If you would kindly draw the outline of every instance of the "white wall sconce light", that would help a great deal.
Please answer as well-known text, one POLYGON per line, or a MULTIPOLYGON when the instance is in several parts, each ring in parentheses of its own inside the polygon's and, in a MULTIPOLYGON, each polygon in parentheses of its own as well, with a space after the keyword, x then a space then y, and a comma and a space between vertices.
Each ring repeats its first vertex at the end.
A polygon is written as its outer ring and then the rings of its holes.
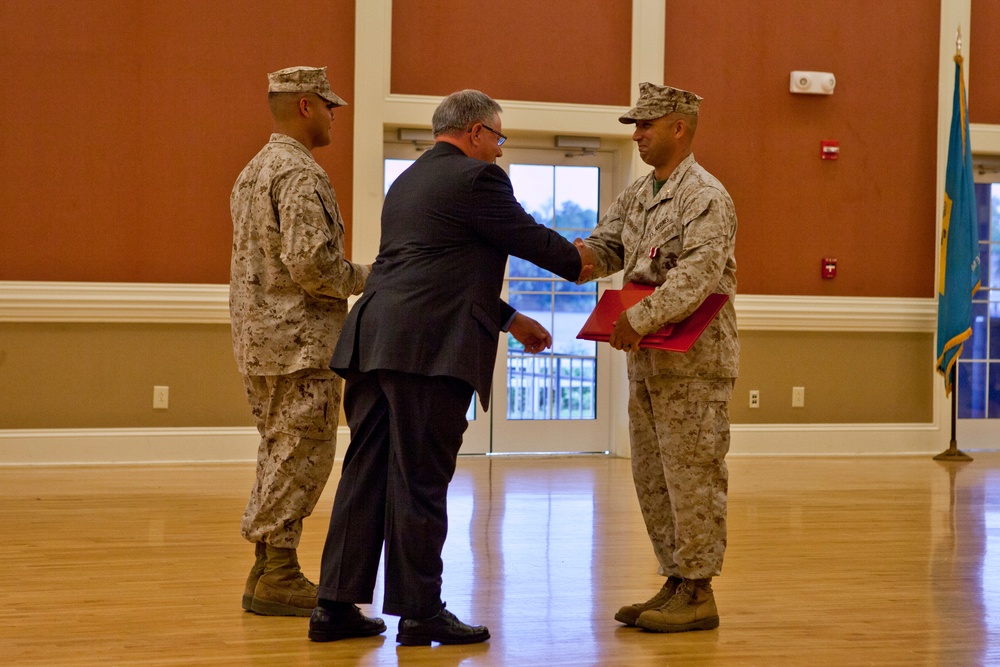
POLYGON ((833 73, 825 72, 803 71, 792 71, 790 78, 790 92, 801 94, 809 94, 832 95, 836 85, 836 80, 833 73))

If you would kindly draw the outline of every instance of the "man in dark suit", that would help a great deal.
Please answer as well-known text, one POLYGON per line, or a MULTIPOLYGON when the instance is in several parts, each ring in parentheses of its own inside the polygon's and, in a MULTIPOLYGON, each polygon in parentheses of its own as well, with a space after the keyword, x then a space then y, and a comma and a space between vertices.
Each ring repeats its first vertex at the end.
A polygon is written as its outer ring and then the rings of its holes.
POLYGON ((594 263, 587 246, 577 247, 534 220, 516 201, 509 178, 494 162, 502 153, 500 105, 480 91, 464 90, 446 97, 431 120, 436 141, 389 189, 383 206, 380 250, 362 297, 350 311, 330 366, 345 377, 345 409, 352 434, 335 500, 321 566, 319 605, 311 617, 309 637, 317 642, 372 635, 384 630, 381 620, 364 617, 355 603, 371 603, 383 544, 385 548, 385 613, 401 616, 397 641, 405 645, 456 644, 483 642, 490 637, 487 627, 467 625, 446 610, 441 599, 442 551, 447 531, 447 492, 467 424, 466 413, 475 390, 487 407, 500 331, 508 331, 533 354, 551 346, 551 336, 539 323, 519 313, 499 298, 508 254, 521 257, 572 281, 588 278, 594 263))

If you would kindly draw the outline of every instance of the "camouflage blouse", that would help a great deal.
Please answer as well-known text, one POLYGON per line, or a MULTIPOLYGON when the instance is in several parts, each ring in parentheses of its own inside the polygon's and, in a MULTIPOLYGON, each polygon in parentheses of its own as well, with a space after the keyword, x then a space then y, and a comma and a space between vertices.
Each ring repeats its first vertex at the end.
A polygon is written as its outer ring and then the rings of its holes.
POLYGON ((327 368, 346 314, 348 296, 361 293, 369 271, 368 267, 345 260, 343 222, 329 178, 303 144, 277 132, 241 173, 233 189, 230 203, 234 229, 231 265, 230 308, 234 353, 240 372, 246 375, 281 375, 308 368, 327 368))
POLYGON ((629 379, 640 380, 656 375, 708 378, 735 378, 738 373, 739 345, 733 300, 736 289, 736 264, 734 255, 737 220, 732 200, 720 182, 705 170, 690 155, 679 164, 655 195, 652 172, 636 181, 618 196, 586 243, 594 250, 596 261, 594 277, 602 277, 624 269, 624 281, 659 286, 654 293, 626 311, 630 324, 640 334, 652 333, 666 323, 679 321, 691 314, 710 293, 728 294, 730 299, 706 330, 687 353, 642 349, 627 354, 629 379))

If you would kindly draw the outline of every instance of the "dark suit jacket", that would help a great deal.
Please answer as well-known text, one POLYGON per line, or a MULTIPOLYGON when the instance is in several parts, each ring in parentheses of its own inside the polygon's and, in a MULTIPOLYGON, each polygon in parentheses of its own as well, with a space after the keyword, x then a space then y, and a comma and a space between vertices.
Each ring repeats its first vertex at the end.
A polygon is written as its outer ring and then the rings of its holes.
POLYGON ((348 315, 329 367, 343 374, 355 363, 358 371, 393 370, 428 376, 452 376, 466 381, 479 393, 484 407, 488 405, 499 332, 515 311, 499 298, 508 254, 526 259, 568 280, 576 280, 582 267, 576 247, 555 232, 535 222, 516 201, 510 181, 501 167, 466 156, 457 146, 439 141, 396 179, 386 195, 382 212, 380 250, 362 296, 348 315))

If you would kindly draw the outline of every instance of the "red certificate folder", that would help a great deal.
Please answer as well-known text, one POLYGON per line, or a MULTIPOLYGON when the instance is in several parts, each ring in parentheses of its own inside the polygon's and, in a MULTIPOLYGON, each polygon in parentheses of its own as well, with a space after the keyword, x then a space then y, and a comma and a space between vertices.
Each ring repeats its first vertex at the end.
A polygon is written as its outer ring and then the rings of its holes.
MULTIPOLYGON (((710 294, 696 310, 688 318, 676 323, 669 323, 659 330, 643 337, 639 347, 681 352, 687 352, 693 344, 725 304, 729 297, 723 294, 710 294)), ((618 318, 622 312, 653 292, 656 287, 629 282, 620 290, 606 290, 592 313, 576 338, 607 342, 618 318)))

